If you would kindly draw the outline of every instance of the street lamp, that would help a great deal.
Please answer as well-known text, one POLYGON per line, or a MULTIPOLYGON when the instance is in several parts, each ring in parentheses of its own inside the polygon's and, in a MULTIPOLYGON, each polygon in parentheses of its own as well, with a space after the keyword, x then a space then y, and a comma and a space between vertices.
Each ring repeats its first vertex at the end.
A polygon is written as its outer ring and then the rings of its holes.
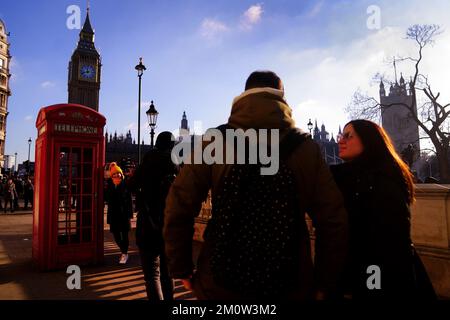
POLYGON ((30 155, 31 141, 32 143, 31 136, 28 140, 29 147, 28 150, 28 159, 27 172, 29 176, 30 170, 30 155))
POLYGON ((14 173, 18 172, 17 171, 17 151, 15 154, 15 160, 14 173))
POLYGON ((141 159, 141 151, 140 132, 140 122, 141 102, 141 80, 143 73, 146 69, 145 65, 143 65, 142 61, 142 57, 141 57, 138 65, 136 65, 135 69, 136 69, 138 73, 139 83, 138 103, 138 162, 140 165, 141 159))
POLYGON ((313 125, 310 118, 309 121, 307 125, 308 128, 311 135, 312 127, 313 129, 313 125))
POLYGON ((151 101, 149 108, 146 113, 148 118, 148 122, 151 129, 150 136, 151 134, 151 147, 153 150, 154 142, 154 129, 156 128, 157 118, 159 113, 158 112, 155 108, 153 101, 151 101))

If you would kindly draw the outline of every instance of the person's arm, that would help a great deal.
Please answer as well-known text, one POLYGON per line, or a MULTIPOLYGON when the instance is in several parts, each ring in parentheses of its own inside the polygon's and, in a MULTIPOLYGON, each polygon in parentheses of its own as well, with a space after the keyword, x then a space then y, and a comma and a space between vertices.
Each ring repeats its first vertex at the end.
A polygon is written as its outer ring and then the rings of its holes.
POLYGON ((312 200, 308 213, 312 220, 315 228, 315 282, 319 297, 322 298, 335 291, 338 280, 341 275, 347 254, 348 246, 348 221, 347 212, 344 206, 344 200, 334 180, 328 167, 322 157, 319 147, 315 145, 315 178, 312 184, 312 200))
POLYGON ((202 203, 206 198, 211 184, 211 167, 204 164, 193 165, 188 164, 184 165, 171 187, 166 202, 163 233, 165 244, 165 249, 168 260, 169 272, 173 278, 180 279, 189 280, 193 273, 192 248, 192 242, 194 230, 194 218, 199 214, 202 203))

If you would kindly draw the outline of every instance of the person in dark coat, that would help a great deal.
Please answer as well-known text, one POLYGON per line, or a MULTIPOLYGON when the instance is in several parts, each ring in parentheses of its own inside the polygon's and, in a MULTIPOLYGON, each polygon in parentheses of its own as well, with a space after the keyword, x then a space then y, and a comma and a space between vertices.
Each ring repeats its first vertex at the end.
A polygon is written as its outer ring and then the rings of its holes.
POLYGON ((173 281, 168 272, 166 257, 164 251, 164 243, 162 235, 162 230, 164 222, 164 211, 166 198, 171 184, 175 178, 178 170, 171 160, 171 151, 174 145, 174 136, 169 132, 163 132, 158 135, 154 149, 150 150, 145 156, 142 163, 137 169, 130 183, 137 196, 137 205, 138 211, 136 229, 136 242, 139 249, 146 287, 148 300, 173 300, 173 281))
POLYGON ((353 120, 347 124, 338 140, 339 148, 339 155, 346 163, 330 167, 334 178, 343 195, 349 216, 349 255, 344 274, 340 285, 341 293, 354 299, 363 298, 393 298, 397 299, 430 296, 434 296, 434 291, 412 243, 410 229, 410 206, 414 201, 414 191, 413 176, 408 167, 396 152, 392 143, 384 129, 369 120, 353 120), (419 271, 428 289, 421 289, 417 281, 419 271), (376 276, 378 267, 379 277, 376 276))
POLYGON ((124 176, 120 167, 114 162, 112 162, 109 169, 111 178, 107 180, 107 185, 105 199, 108 205, 107 216, 107 222, 110 226, 110 230, 113 234, 114 238, 122 253, 119 263, 122 264, 126 264, 128 257, 128 253, 129 241, 128 234, 131 228, 130 224, 130 220, 133 216, 132 203, 132 196, 124 180, 124 176))
POLYGON ((17 193, 15 185, 12 179, 10 178, 9 178, 6 183, 4 192, 5 202, 4 211, 6 214, 7 210, 7 205, 9 202, 11 212, 14 212, 15 208, 14 204, 15 200, 17 197, 17 193))
POLYGON ((28 205, 30 202, 32 208, 33 204, 33 201, 34 187, 32 182, 30 178, 28 176, 25 181, 24 190, 24 208, 25 210, 28 209, 28 205))

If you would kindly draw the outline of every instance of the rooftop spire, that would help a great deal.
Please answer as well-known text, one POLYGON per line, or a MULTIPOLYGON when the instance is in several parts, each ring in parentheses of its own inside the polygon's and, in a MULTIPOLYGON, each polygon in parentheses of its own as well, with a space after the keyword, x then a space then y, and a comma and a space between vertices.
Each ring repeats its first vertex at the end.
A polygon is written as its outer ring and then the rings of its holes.
POLYGON ((395 83, 397 84, 398 83, 397 80, 397 74, 396 65, 395 61, 396 63, 395 59, 395 55, 394 58, 393 63, 395 75, 395 83))
POLYGON ((94 31, 91 25, 89 15, 90 9, 88 4, 86 17, 85 22, 83 26, 82 31, 83 32, 91 34, 94 34, 94 31))
POLYGON ((404 78, 403 77, 402 73, 401 72, 400 84, 404 84, 405 82, 404 78))

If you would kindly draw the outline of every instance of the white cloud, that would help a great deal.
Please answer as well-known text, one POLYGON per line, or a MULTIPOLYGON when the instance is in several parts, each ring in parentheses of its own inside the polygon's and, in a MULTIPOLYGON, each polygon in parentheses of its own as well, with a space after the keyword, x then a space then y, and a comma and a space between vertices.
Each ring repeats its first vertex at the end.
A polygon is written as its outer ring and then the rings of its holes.
POLYGON ((318 2, 317 2, 308 14, 308 17, 312 18, 318 15, 323 7, 324 2, 323 0, 318 2))
POLYGON ((21 64, 19 62, 16 57, 12 57, 10 61, 9 67, 11 72, 11 82, 15 83, 16 82, 21 78, 22 72, 21 64))
POLYGON ((201 27, 200 32, 203 37, 209 39, 209 40, 213 40, 215 39, 222 34, 228 31, 229 29, 225 24, 218 20, 210 18, 205 18, 202 23, 201 27))
POLYGON ((41 83, 41 87, 45 89, 55 87, 56 84, 53 82, 49 81, 45 81, 41 83))
POLYGON ((25 117, 24 120, 28 122, 33 120, 33 116, 29 115, 25 117))
MULTIPOLYGON (((293 109, 293 115, 297 125, 305 130, 310 117, 313 122, 317 119, 319 127, 324 123, 328 131, 336 136, 339 125, 344 125, 349 119, 344 110, 350 101, 354 92, 359 88, 375 98, 379 99, 379 89, 378 84, 371 81, 374 75, 378 72, 391 81, 395 78, 392 64, 384 62, 395 55, 410 56, 416 57, 417 51, 413 41, 404 39, 405 29, 400 27, 396 28, 386 27, 378 31, 369 34, 346 45, 342 44, 333 47, 323 48, 315 48, 301 51, 285 50, 280 53, 276 67, 284 82, 286 90, 286 97, 293 109)), ((436 46, 425 49, 423 64, 421 69, 423 74, 428 74, 436 92, 441 91, 442 102, 450 103, 450 90, 448 90, 450 63, 445 57, 450 56, 450 31, 436 39, 436 46)), ((401 71, 407 81, 414 71, 412 63, 404 62, 397 63, 398 78, 401 71)))
MULTIPOLYGON (((403 30, 391 28, 385 28, 362 39, 358 39, 347 45, 338 45, 334 47, 309 49, 300 51, 283 51, 279 56, 281 70, 285 74, 284 79, 288 101, 293 108, 293 115, 299 127, 306 129, 307 123, 310 117, 314 123, 316 118, 320 127, 324 123, 328 131, 336 136, 339 125, 344 125, 348 120, 344 110, 354 93, 360 86, 363 91, 367 91, 374 96, 378 97, 378 85, 370 87, 370 81, 377 72, 385 73, 390 76, 390 67, 383 65, 383 60, 387 57, 393 56, 404 44, 400 44, 403 34, 403 30)), ((409 74, 408 70, 404 70, 404 74, 409 74)))
POLYGON ((253 26, 260 22, 262 15, 264 11, 263 10, 262 4, 255 4, 257 5, 253 5, 246 10, 243 15, 241 19, 241 28, 246 30, 250 30, 254 27, 253 26))
MULTIPOLYGON (((141 117, 145 116, 144 112, 147 111, 151 103, 151 101, 141 101, 141 117), (142 113, 143 111, 144 113, 142 113)), ((138 106, 138 102, 136 102, 136 103, 132 108, 131 106, 130 111, 135 111, 136 113, 136 120, 137 118, 138 106)), ((142 117, 141 120, 142 122, 142 117)))
POLYGON ((124 128, 128 133, 128 130, 133 130, 133 131, 137 129, 137 124, 135 122, 131 122, 133 123, 130 123, 126 126, 124 128))

